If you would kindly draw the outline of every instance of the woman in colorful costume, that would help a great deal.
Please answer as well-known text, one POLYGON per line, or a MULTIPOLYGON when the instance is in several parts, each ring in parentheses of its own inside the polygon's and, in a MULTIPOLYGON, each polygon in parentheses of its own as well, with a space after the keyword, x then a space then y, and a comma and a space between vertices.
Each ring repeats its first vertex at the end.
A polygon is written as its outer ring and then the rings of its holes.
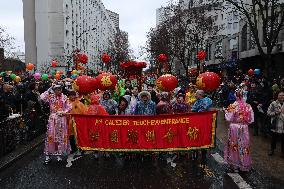
POLYGON ((228 134, 228 139, 226 145, 225 144, 224 157, 225 161, 226 161, 236 173, 238 170, 245 171, 250 171, 252 163, 251 159, 249 141, 249 136, 248 125, 254 122, 254 113, 251 106, 244 101, 243 96, 243 92, 240 90, 236 90, 236 102, 230 105, 225 111, 225 116, 226 120, 230 122, 228 134))
POLYGON ((51 160, 50 156, 57 156, 57 161, 62 161, 62 155, 68 155, 70 151, 70 147, 68 133, 68 126, 67 119, 65 115, 66 113, 70 112, 71 108, 71 104, 68 102, 68 98, 62 92, 62 84, 58 84, 52 87, 47 91, 40 95, 41 100, 48 103, 50 107, 50 114, 48 123, 47 128, 47 134, 45 142, 45 148, 44 152, 46 156, 45 164, 48 164, 51 160))

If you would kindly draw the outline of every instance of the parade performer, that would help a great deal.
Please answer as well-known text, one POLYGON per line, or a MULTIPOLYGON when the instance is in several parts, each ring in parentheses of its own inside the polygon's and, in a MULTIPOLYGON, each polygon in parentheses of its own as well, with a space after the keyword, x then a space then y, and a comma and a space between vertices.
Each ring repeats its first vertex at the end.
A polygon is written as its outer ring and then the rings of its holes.
POLYGON ((68 102, 68 97, 62 94, 62 87, 59 83, 50 88, 40 96, 41 100, 45 101, 45 102, 49 103, 50 109, 50 114, 48 123, 47 128, 47 134, 45 142, 45 148, 44 152, 46 156, 45 163, 48 164, 51 160, 51 156, 57 156, 57 161, 62 161, 62 155, 67 155, 70 151, 70 146, 68 138, 68 126, 66 117, 64 114, 68 113, 71 109, 71 105, 68 102))
POLYGON ((100 103, 105 109, 108 113, 110 115, 116 115, 118 111, 117 108, 117 102, 111 98, 111 93, 109 91, 105 91, 103 95, 103 98, 100 103))
MULTIPOLYGON (((74 91, 70 91, 68 92, 69 96, 69 101, 72 107, 71 111, 69 112, 72 114, 83 114, 87 111, 87 107, 81 102, 80 101, 80 100, 77 93, 74 91)), ((77 151, 76 140, 75 141, 74 126, 74 121, 73 119, 69 119, 68 122, 68 129, 69 137, 71 148, 71 153, 73 153, 77 151)))
POLYGON ((189 84, 187 94, 186 92, 186 97, 185 102, 190 106, 196 101, 195 94, 195 88, 193 84, 191 84, 193 83, 189 84))
POLYGON ((157 104, 156 109, 157 115, 166 114, 171 114, 173 113, 171 103, 170 105, 170 100, 169 93, 167 92, 162 92, 160 98, 160 102, 157 104))
POLYGON ((195 112, 202 112, 207 111, 211 108, 212 104, 212 100, 210 98, 206 97, 205 96, 205 92, 202 90, 197 90, 195 96, 197 100, 193 105, 192 107, 192 111, 195 112))
MULTIPOLYGON (((195 97, 197 100, 193 105, 191 109, 193 113, 194 112, 202 112, 207 111, 211 108, 212 104, 212 100, 209 98, 205 96, 205 92, 202 90, 197 90, 195 96, 195 97)), ((205 150, 201 150, 202 155, 201 159, 202 163, 205 163, 206 159, 207 151, 205 150)), ((197 159, 198 157, 198 152, 196 151, 194 151, 193 155, 193 159, 197 159)))
POLYGON ((93 94, 91 97, 91 103, 86 113, 86 114, 95 115, 109 115, 105 108, 101 105, 100 104, 100 96, 98 95, 93 94))
POLYGON ((177 95, 176 100, 173 104, 172 106, 173 108, 173 112, 174 114, 185 113, 189 112, 189 108, 188 104, 185 103, 185 95, 181 93, 177 95))
POLYGON ((132 90, 132 95, 131 97, 129 106, 130 106, 132 116, 135 112, 135 108, 139 99, 138 94, 139 96, 139 90, 137 86, 134 86, 132 90))
POLYGON ((131 109, 129 103, 130 105, 131 96, 129 95, 125 95, 122 97, 120 97, 118 105, 118 115, 131 115, 131 109))
POLYGON ((139 93, 139 97, 140 101, 137 102, 135 109, 135 115, 156 115, 156 105, 151 99, 151 95, 150 93, 146 91, 141 91, 143 92, 139 93))
POLYGON ((226 120, 230 122, 228 134, 228 139, 224 151, 224 159, 231 167, 236 173, 238 170, 245 171, 250 171, 252 163, 251 159, 249 141, 249 136, 248 125, 254 122, 254 113, 251 106, 244 101, 243 96, 243 92, 240 90, 236 90, 236 102, 230 105, 225 111, 225 116, 226 120))

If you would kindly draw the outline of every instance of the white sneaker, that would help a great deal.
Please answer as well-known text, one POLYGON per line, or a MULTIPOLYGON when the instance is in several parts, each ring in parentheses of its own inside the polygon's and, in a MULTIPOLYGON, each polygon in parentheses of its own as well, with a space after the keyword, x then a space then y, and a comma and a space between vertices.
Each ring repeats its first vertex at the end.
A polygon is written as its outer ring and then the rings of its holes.
POLYGON ((62 161, 62 158, 59 156, 57 156, 57 161, 60 162, 62 161))
POLYGON ((48 156, 46 156, 45 159, 44 164, 46 164, 46 165, 50 163, 51 161, 50 157, 48 156))

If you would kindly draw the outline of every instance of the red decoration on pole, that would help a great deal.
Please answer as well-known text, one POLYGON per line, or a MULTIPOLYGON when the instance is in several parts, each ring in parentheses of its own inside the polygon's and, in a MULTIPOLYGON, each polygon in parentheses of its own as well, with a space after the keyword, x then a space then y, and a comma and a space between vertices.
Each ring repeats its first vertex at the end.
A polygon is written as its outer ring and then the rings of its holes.
POLYGON ((205 60, 206 56, 206 52, 204 51, 199 51, 197 55, 198 60, 200 61, 205 60))
POLYGON ((110 56, 106 53, 104 53, 102 57, 102 61, 105 63, 109 63, 111 60, 110 56))
POLYGON ((220 85, 221 81, 219 75, 213 72, 206 72, 204 73, 203 73, 198 76, 196 84, 198 89, 204 90, 204 91, 208 92, 216 90, 220 85))
POLYGON ((103 73, 99 75, 98 75, 96 79, 97 79, 98 87, 98 89, 103 90, 108 90, 115 89, 115 87, 118 81, 117 80, 116 76, 113 75, 109 73, 103 73))
POLYGON ((178 81, 176 77, 172 75, 168 74, 162 76, 157 79, 156 84, 158 88, 159 89, 163 91, 167 91, 168 92, 172 91, 177 87, 178 83, 178 81))
POLYGON ((59 63, 55 60, 52 60, 51 65, 53 68, 57 67, 57 63, 59 63))
POLYGON ((87 64, 88 60, 88 56, 85 54, 78 54, 79 59, 81 63, 86 64, 87 64))
POLYGON ((161 63, 165 63, 167 60, 167 56, 164 54, 160 54, 158 57, 158 61, 161 63))
POLYGON ((252 69, 251 68, 248 72, 248 73, 249 76, 253 76, 254 74, 254 70, 252 69))

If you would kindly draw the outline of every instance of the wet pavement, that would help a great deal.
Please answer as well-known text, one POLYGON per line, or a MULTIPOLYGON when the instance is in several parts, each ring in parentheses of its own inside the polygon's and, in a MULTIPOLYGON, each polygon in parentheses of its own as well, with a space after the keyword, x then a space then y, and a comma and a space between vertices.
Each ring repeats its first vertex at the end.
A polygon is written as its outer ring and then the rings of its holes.
MULTIPOLYGON (((208 160, 206 165, 201 165, 199 161, 192 160, 190 155, 178 155, 172 163, 167 162, 165 155, 155 156, 144 156, 140 155, 134 156, 130 154, 124 156, 114 155, 107 157, 101 153, 99 157, 94 153, 88 153, 81 156, 69 156, 68 160, 58 163, 54 161, 48 165, 43 165, 43 145, 38 146, 31 152, 24 157, 0 172, 0 188, 11 188, 15 189, 26 188, 60 189, 71 188, 134 188, 132 189, 149 188, 158 189, 162 188, 177 189, 190 188, 213 189, 226 188, 230 189, 241 188, 283 188, 284 184, 283 159, 279 158, 279 151, 272 157, 268 157, 267 153, 269 145, 269 138, 265 138, 261 136, 252 138, 252 154, 254 162, 254 169, 248 173, 233 174, 227 167, 222 158, 222 143, 225 141, 228 127, 221 116, 218 121, 217 135, 219 139, 217 139, 218 147, 214 150, 208 151, 208 160)), ((171 154, 172 158, 176 154, 171 154)))

